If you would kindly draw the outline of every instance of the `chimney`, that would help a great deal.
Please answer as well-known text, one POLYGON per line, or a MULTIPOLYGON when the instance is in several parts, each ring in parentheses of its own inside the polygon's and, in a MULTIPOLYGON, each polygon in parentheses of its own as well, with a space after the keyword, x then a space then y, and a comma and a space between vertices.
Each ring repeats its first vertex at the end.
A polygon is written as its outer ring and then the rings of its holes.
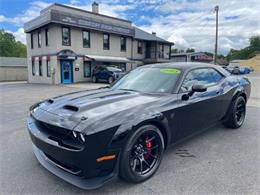
POLYGON ((93 13, 97 13, 98 15, 99 11, 99 6, 97 2, 96 4, 95 0, 92 4, 92 11, 93 13))
POLYGON ((156 36, 156 32, 152 32, 152 35, 156 36))

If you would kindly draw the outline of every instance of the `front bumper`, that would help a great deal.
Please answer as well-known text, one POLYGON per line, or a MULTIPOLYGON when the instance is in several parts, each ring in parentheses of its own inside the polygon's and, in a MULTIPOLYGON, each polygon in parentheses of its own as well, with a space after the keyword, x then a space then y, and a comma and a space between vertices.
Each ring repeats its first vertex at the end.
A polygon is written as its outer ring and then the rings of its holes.
POLYGON ((76 186, 83 189, 96 189, 117 176, 118 172, 118 159, 120 154, 119 150, 111 150, 104 148, 104 144, 98 144, 101 138, 100 135, 94 135, 87 140, 83 147, 79 149, 69 148, 49 138, 50 136, 45 132, 41 131, 34 119, 32 117, 28 117, 27 126, 31 139, 33 143, 33 151, 36 157, 40 164, 55 175, 76 186), (97 158, 107 154, 112 154, 116 155, 116 159, 106 161, 98 163, 96 160, 97 158))

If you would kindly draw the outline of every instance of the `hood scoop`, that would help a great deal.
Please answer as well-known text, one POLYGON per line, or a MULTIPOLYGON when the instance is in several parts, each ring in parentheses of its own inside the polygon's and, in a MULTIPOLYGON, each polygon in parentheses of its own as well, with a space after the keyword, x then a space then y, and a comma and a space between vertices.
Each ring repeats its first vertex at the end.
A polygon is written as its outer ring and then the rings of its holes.
POLYGON ((55 102, 54 101, 53 99, 49 99, 47 102, 51 104, 55 102))
POLYGON ((76 112, 79 111, 79 108, 75 106, 71 105, 66 105, 62 107, 64 108, 62 109, 64 109, 76 112))

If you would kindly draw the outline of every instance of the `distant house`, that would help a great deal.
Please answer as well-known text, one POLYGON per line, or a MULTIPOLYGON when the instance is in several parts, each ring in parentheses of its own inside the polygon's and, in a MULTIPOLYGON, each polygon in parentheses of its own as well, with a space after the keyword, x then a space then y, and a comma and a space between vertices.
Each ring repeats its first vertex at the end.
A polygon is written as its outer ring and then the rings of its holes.
POLYGON ((195 52, 191 53, 171 53, 171 57, 170 58, 172 62, 200 62, 209 63, 213 61, 213 58, 212 57, 208 55, 203 52, 195 52))
POLYGON ((27 59, 25 58, 7 57, 0 57, 0 81, 26 81, 27 79, 27 59))

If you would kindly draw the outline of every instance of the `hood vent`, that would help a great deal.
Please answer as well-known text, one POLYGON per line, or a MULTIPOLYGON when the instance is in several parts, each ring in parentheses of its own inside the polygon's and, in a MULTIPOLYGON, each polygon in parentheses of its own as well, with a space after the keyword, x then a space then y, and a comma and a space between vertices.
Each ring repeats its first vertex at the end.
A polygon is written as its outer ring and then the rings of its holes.
POLYGON ((79 108, 75 106, 71 105, 65 105, 63 108, 67 110, 73 111, 76 112, 80 109, 79 108))
POLYGON ((55 101, 53 99, 49 99, 47 102, 51 104, 55 101))

